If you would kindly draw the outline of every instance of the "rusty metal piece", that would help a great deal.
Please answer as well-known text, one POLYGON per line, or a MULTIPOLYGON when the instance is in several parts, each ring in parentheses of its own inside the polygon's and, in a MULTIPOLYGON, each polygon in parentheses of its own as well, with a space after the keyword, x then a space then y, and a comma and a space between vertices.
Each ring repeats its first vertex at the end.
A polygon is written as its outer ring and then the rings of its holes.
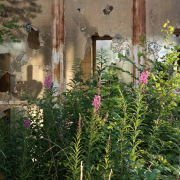
MULTIPOLYGON (((141 60, 139 56, 138 58, 138 52, 142 51, 139 45, 140 43, 141 45, 141 39, 143 34, 146 34, 146 0, 133 0, 132 15, 133 22, 132 23, 132 31, 133 35, 132 37, 133 55, 133 60, 136 64, 137 67, 140 67, 141 60)), ((136 67, 134 65, 133 67, 133 74, 137 77, 139 77, 138 70, 134 68, 136 67)), ((138 82, 133 79, 133 82, 137 84, 138 82)))
POLYGON ((56 95, 61 95, 65 90, 66 86, 65 75, 65 67, 66 69, 65 62, 65 37, 64 18, 64 14, 65 10, 64 9, 65 3, 64 1, 66 0, 52 0, 51 13, 52 11, 52 76, 53 82, 55 87, 58 88, 58 94, 56 95))

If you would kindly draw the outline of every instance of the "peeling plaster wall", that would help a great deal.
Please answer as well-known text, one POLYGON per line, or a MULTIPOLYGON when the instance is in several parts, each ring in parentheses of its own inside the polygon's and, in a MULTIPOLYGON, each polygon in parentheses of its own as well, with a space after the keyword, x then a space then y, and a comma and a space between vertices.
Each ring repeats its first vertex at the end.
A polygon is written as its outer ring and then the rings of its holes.
MULTIPOLYGON (((23 25, 32 24, 27 28, 20 28, 12 30, 12 34, 13 34, 15 38, 21 40, 21 43, 13 43, 10 39, 5 39, 5 43, 0 43, 0 77, 2 77, 5 73, 9 73, 10 81, 10 92, 0 92, 0 104, 6 104, 8 106, 0 105, 0 112, 10 107, 8 104, 13 104, 16 100, 16 102, 23 101, 22 93, 28 88, 31 92, 32 96, 36 98, 41 96, 43 91, 43 87, 46 71, 51 65, 51 5, 51 1, 37 0, 8 0, 5 2, 1 2, 5 5, 5 9, 0 11, 0 21, 3 23, 7 22, 13 19, 19 19, 18 25, 23 25), (33 43, 27 41, 29 33, 34 30, 39 36, 38 40, 39 45, 32 49, 33 43)), ((0 86, 3 86, 2 81, 0 86)))
MULTIPOLYGON (((178 0, 165 0, 147 0, 143 1, 137 0, 83 0, 66 0, 65 8, 65 12, 66 42, 66 82, 68 83, 72 77, 72 73, 70 72, 74 59, 79 58, 83 60, 85 54, 87 54, 92 44, 91 38, 94 33, 98 33, 101 38, 105 35, 108 35, 113 38, 115 35, 119 34, 127 41, 132 51, 132 35, 134 29, 133 24, 133 12, 132 8, 134 2, 139 3, 139 7, 144 1, 145 5, 145 15, 144 13, 145 22, 144 24, 146 36, 147 41, 154 42, 148 45, 151 52, 149 58, 156 61, 159 57, 159 52, 163 51, 163 47, 165 44, 161 30, 168 19, 170 20, 170 24, 176 28, 180 29, 180 17, 179 19, 180 1, 178 0), (107 5, 112 6, 113 10, 106 16, 103 12, 107 5)), ((132 68, 126 61, 122 61, 116 64, 126 70, 130 70, 132 73, 132 68)), ((127 82, 132 81, 132 79, 126 74, 122 72, 121 78, 127 82)), ((180 41, 180 37, 171 36, 170 42, 175 41, 177 45, 180 41)), ((85 63, 86 61, 85 59, 81 67, 86 67, 85 63)), ((142 17, 137 17, 136 27, 138 22, 138 18, 142 17)), ((138 62, 143 63, 141 58, 138 62)), ((131 59, 135 51, 132 52, 131 59)))
MULTIPOLYGON (((120 34, 128 42, 130 42, 132 38, 132 31, 131 24, 132 20, 131 11, 132 7, 131 0, 72 0, 65 0, 65 18, 66 40, 65 44, 66 50, 66 83, 69 83, 72 77, 71 68, 75 59, 79 58, 83 60, 85 55, 89 52, 91 45, 92 47, 92 42, 91 37, 97 32, 101 38, 105 35, 108 35, 113 38, 116 34, 120 34), (103 10, 106 9, 107 5, 112 6, 113 10, 107 15, 104 14, 103 10)), ((126 75, 127 81, 131 81, 132 80, 127 78, 126 75)), ((132 67, 129 68, 131 72, 132 67)), ((128 64, 125 61, 124 64, 128 64)))
MULTIPOLYGON (((19 19, 19 24, 31 24, 34 31, 38 32, 40 45, 39 48, 32 49, 27 40, 31 28, 23 29, 16 29, 12 31, 15 37, 21 40, 21 43, 14 43, 8 39, 3 43, 0 44, 0 78, 8 72, 10 79, 10 84, 9 91, 0 92, 0 103, 2 104, 17 101, 23 101, 22 94, 27 87, 31 90, 34 97, 38 97, 42 95, 43 89, 43 84, 45 77, 46 71, 51 64, 52 49, 51 44, 52 39, 51 34, 51 1, 37 0, 8 0, 3 3, 7 9, 0 11, 0 20, 2 23, 7 22, 15 18, 19 19)), ((134 0, 65 0, 65 28, 66 70, 66 84, 69 83, 72 76, 71 68, 76 58, 84 59, 84 64, 81 66, 87 67, 87 62, 92 68, 92 63, 89 58, 92 60, 92 36, 96 33, 98 33, 100 37, 107 35, 113 38, 118 35, 122 36, 123 40, 128 48, 132 49, 133 19, 133 14, 132 7, 134 0)), ((146 18, 146 39, 155 44, 156 50, 152 52, 150 58, 154 60, 158 59, 159 52, 164 45, 163 36, 161 32, 163 25, 169 18, 170 24, 176 28, 180 29, 180 20, 179 16, 180 2, 179 0, 146 0, 146 18)), ((132 73, 132 68, 127 61, 122 61, 116 64, 126 70, 130 70, 132 73)), ((120 77, 127 82, 132 81, 131 77, 123 73, 120 77)), ((180 37, 173 36, 170 41, 180 42, 180 37)), ((8 108, 0 105, 0 112, 8 108)), ((136 2, 141 2, 140 0, 136 0, 136 2)), ((133 56, 132 51, 130 58, 133 56)))
MULTIPOLYGON (((161 31, 162 29, 166 29, 162 26, 167 22, 167 18, 170 22, 169 25, 174 26, 174 27, 179 29, 180 27, 180 13, 179 15, 180 7, 180 1, 178 0, 172 0, 174 1, 168 0, 165 1, 161 0, 149 0, 147 1, 146 2, 146 36, 148 41, 152 42, 156 42, 156 45, 159 46, 158 50, 154 53, 151 54, 150 58, 154 60, 158 59, 158 53, 161 49, 161 51, 165 50, 163 48, 166 43, 163 39, 164 37, 162 36, 166 33, 163 34, 161 31)), ((173 42, 180 43, 179 37, 177 37, 174 35, 170 37, 170 42, 173 42)))
MULTIPOLYGON (((147 39, 152 42, 156 42, 156 46, 159 47, 155 52, 151 54, 150 58, 154 60, 158 59, 158 54, 159 56, 161 55, 160 53, 164 51, 164 45, 167 45, 165 41, 163 39, 163 35, 165 34, 161 33, 161 29, 166 29, 162 26, 167 22, 167 19, 171 22, 168 24, 175 27, 175 30, 180 30, 180 13, 179 15, 180 7, 180 1, 178 0, 172 0, 174 1, 169 0, 163 1, 164 0, 160 0, 156 1, 154 0, 152 1, 147 1, 146 7, 147 11, 145 12, 147 12, 146 17, 147 15, 147 39)), ((175 33, 170 39, 170 43, 175 42, 175 45, 178 45, 180 42, 180 36, 176 36, 175 33)), ((175 92, 176 94, 180 94, 180 86, 175 92)))

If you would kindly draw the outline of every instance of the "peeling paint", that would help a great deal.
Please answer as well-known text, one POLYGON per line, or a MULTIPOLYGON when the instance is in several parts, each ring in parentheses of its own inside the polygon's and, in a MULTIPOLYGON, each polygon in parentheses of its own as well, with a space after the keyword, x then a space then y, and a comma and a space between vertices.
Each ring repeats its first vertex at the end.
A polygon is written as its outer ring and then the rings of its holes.
MULTIPOLYGON (((142 59, 141 60, 139 56, 138 58, 138 52, 141 52, 141 47, 138 45, 141 44, 140 38, 141 39, 143 34, 146 34, 146 0, 133 0, 132 15, 132 31, 133 35, 132 36, 133 56, 133 60, 135 63, 137 67, 141 67, 140 66, 142 59)), ((139 75, 138 70, 134 68, 136 67, 134 65, 133 67, 133 73, 138 79, 139 75)), ((138 80, 137 82, 134 78, 133 81, 133 82, 137 84, 138 84, 138 80)))
MULTIPOLYGON (((103 0, 55 0, 49 1, 37 0, 32 3, 29 1, 20 0, 16 1, 4 1, 6 9, 0 12, 0 18, 1 22, 8 22, 11 16, 19 19, 19 24, 28 24, 28 32, 23 29, 15 29, 13 32, 14 36, 20 39, 21 43, 17 44, 13 43, 7 39, 5 43, 0 44, 0 77, 6 73, 10 73, 10 81, 11 87, 9 91, 0 93, 0 104, 16 101, 22 101, 21 95, 24 90, 24 86, 32 82, 28 87, 33 88, 43 82, 45 77, 45 70, 52 66, 53 80, 59 91, 59 95, 65 91, 66 87, 73 75, 71 69, 75 59, 80 58, 84 62, 83 66, 88 73, 91 72, 90 68, 93 61, 93 44, 92 37, 97 34, 101 37, 106 35, 112 38, 115 52, 123 52, 131 49, 129 57, 139 66, 142 60, 136 56, 141 50, 139 44, 142 33, 146 33, 146 40, 153 42, 159 47, 163 47, 165 44, 160 30, 163 28, 163 24, 169 19, 172 26, 174 26, 178 29, 175 33, 179 32, 180 22, 179 13, 180 1, 178 0, 119 0, 111 0, 107 1, 103 0), (31 26, 36 31, 38 31, 40 48, 34 49, 29 48, 27 40, 28 34, 31 30, 31 26), (118 34, 124 38, 123 44, 115 36, 118 34), (32 73, 30 76, 27 69, 32 65, 32 73), (31 78, 30 82, 28 78, 31 78)), ((126 65, 127 69, 138 77, 138 72, 131 66, 126 65)), ((177 45, 180 41, 179 36, 170 38, 170 42, 175 41, 177 45)), ((152 59, 155 60, 158 58, 158 53, 152 50, 152 59)), ((42 95, 43 89, 40 87, 38 97, 42 95)), ((119 64, 121 68, 126 62, 125 60, 119 64)), ((127 75, 122 77, 127 80, 127 75)), ((33 93, 37 96, 37 92, 33 93)))
POLYGON ((58 64, 54 63, 55 64, 54 71, 55 72, 53 72, 55 77, 56 77, 58 82, 60 82, 60 62, 56 63, 58 64))
MULTIPOLYGON (((68 84, 73 77, 73 73, 71 72, 71 68, 74 63, 74 60, 78 58, 82 59, 83 66, 85 71, 88 75, 91 71, 91 63, 93 63, 93 56, 92 52, 93 48, 92 37, 97 33, 101 37, 106 35, 112 38, 119 33, 123 37, 128 45, 127 47, 121 47, 121 49, 128 50, 131 48, 131 37, 132 31, 131 26, 132 20, 132 16, 130 16, 131 12, 131 0, 114 0, 108 1, 82 0, 73 1, 71 0, 66 0, 65 12, 66 16, 65 20, 66 34, 66 81, 68 84), (107 10, 108 11, 105 15, 103 10, 107 10), (91 59, 91 62, 88 60, 91 59)), ((130 81, 128 76, 124 76, 126 80, 130 81)), ((132 72, 132 68, 129 64, 129 71, 132 72)), ((120 63, 122 67, 123 63, 120 63)), ((131 52, 129 54, 131 57, 131 52)))
POLYGON ((65 38, 64 19, 64 0, 52 0, 52 4, 51 8, 52 14, 52 60, 53 78, 54 85, 57 89, 58 87, 58 94, 56 95, 60 95, 64 92, 65 88, 64 80, 65 82, 65 48, 64 46, 65 42, 65 38))

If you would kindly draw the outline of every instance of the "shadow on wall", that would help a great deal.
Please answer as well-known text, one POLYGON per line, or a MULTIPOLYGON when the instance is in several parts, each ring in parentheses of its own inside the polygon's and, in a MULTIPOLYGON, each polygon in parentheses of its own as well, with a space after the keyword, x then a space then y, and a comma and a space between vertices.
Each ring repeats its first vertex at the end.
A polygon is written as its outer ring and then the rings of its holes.
MULTIPOLYGON (((27 24, 28 23, 33 19, 35 19, 37 15, 38 14, 42 12, 42 5, 40 5, 36 2, 39 0, 23 0, 19 1, 13 0, 6 0, 6 2, 3 2, 1 3, 5 5, 5 8, 4 9, 0 11, 0 22, 2 23, 6 23, 13 19, 18 19, 21 23, 21 21, 27 24)), ((14 30, 12 32, 15 37, 19 34, 20 34, 22 38, 23 35, 27 36, 25 35, 27 34, 23 33, 24 30, 20 28, 16 29, 16 35, 14 30)))
POLYGON ((23 94, 28 90, 32 97, 33 98, 37 98, 43 87, 43 85, 42 83, 32 79, 33 73, 33 67, 32 65, 28 65, 27 68, 27 81, 21 81, 17 82, 17 85, 15 85, 15 76, 8 73, 5 73, 0 79, 0 92, 10 92, 12 96, 18 99, 23 100, 23 94))
POLYGON ((19 82, 18 83, 16 87, 14 88, 15 92, 12 95, 12 96, 21 100, 23 99, 23 93, 28 90, 31 95, 33 98, 37 98, 43 87, 43 84, 42 83, 32 79, 33 73, 33 67, 32 65, 28 65, 27 68, 27 81, 19 82))
MULTIPOLYGON (((42 83, 32 79, 33 75, 33 67, 32 65, 28 65, 27 68, 27 81, 21 81, 17 82, 17 86, 15 80, 16 76, 12 74, 9 74, 8 71, 10 68, 10 64, 11 64, 10 60, 11 58, 9 53, 4 53, 6 54, 0 54, 0 92, 7 92, 11 93, 12 96, 20 100, 23 100, 23 93, 27 90, 29 90, 29 93, 30 91, 33 98, 37 98, 43 87, 43 85, 42 83)), ((20 65, 19 63, 19 65, 18 68, 20 65)))

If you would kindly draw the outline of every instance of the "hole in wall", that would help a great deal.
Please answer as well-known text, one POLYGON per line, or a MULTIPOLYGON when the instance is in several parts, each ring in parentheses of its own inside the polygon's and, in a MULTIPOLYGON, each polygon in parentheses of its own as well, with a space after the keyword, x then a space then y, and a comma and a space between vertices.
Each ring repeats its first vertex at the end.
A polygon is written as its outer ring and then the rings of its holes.
MULTIPOLYGON (((129 41, 120 34, 119 33, 115 35, 112 40, 111 48, 113 53, 117 54, 119 53, 128 58, 131 59, 131 49, 129 41)), ((123 58, 123 57, 119 59, 119 63, 122 59, 124 63, 125 61, 126 63, 126 58, 123 58)), ((118 61, 118 55, 116 57, 116 61, 118 61)))
POLYGON ((12 92, 14 91, 15 83, 15 75, 9 74, 8 72, 10 69, 11 61, 11 57, 9 53, 4 53, 6 54, 0 54, 0 92, 12 92))
POLYGON ((76 9, 80 12, 81 12, 81 9, 80 8, 76 9))
POLYGON ((109 15, 114 8, 113 6, 107 5, 105 9, 103 11, 104 15, 109 15))
MULTIPOLYGON (((180 33, 180 29, 176 28, 173 33, 175 35, 177 35, 175 36, 179 38, 180 33)), ((177 63, 178 67, 177 68, 178 71, 180 71, 180 60, 178 60, 177 63)), ((180 58, 180 55, 177 57, 180 58)), ((180 52, 180 50, 177 51, 180 52)))
POLYGON ((152 42, 148 44, 148 50, 157 52, 157 53, 161 50, 162 46, 158 45, 156 42, 152 42))
POLYGON ((0 77, 5 74, 5 72, 9 71, 11 62, 11 58, 9 53, 3 53, 5 54, 0 54, 0 77))
POLYGON ((29 32, 27 40, 28 42, 28 46, 32 49, 38 50, 40 46, 39 37, 39 31, 35 31, 31 26, 31 32, 29 32))
POLYGON ((175 34, 177 38, 180 34, 180 29, 175 29, 173 33, 174 34, 175 34))
POLYGON ((0 82, 0 92, 8 92, 12 93, 14 92, 15 84, 15 75, 9 74, 8 72, 6 73, 2 76, 1 75, 0 82))
POLYGON ((5 73, 0 79, 0 92, 7 92, 8 91, 9 93, 10 87, 10 77, 9 73, 5 73))

